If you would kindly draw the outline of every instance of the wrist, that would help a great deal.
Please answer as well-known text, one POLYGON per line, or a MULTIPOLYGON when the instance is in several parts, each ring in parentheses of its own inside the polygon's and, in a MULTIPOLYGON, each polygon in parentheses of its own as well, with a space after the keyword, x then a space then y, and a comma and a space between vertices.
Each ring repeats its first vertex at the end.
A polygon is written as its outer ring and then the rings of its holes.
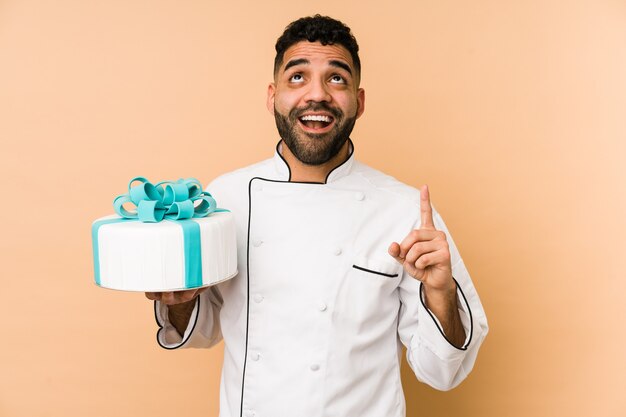
POLYGON ((178 312, 189 311, 193 309, 195 305, 198 296, 196 295, 195 297, 190 300, 183 302, 171 304, 166 305, 171 312, 173 310, 178 312))
POLYGON ((442 299, 446 299, 456 297, 457 285, 456 281, 451 275, 449 280, 446 284, 435 286, 429 285, 425 283, 422 283, 422 287, 425 294, 435 298, 442 299))
POLYGON ((450 285, 440 288, 434 288, 423 284, 422 287, 424 298, 426 305, 430 310, 439 312, 450 311, 452 306, 456 311, 457 305, 457 285, 455 280, 451 279, 450 285))

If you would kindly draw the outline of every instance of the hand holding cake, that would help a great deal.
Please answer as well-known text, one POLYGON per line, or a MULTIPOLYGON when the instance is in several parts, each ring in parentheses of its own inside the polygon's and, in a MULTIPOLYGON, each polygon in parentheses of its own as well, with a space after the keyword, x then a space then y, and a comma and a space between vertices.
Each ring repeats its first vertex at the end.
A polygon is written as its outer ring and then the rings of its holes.
POLYGON ((208 289, 208 286, 196 289, 176 291, 160 292, 146 292, 145 295, 149 300, 159 301, 164 304, 171 306, 190 302, 195 300, 196 296, 208 289))

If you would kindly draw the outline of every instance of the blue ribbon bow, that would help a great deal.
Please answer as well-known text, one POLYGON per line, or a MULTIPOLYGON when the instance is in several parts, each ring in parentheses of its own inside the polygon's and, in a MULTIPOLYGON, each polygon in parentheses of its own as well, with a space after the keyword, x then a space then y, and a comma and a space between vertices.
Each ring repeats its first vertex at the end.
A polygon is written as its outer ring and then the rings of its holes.
POLYGON ((163 181, 154 185, 143 177, 135 177, 129 182, 128 187, 129 192, 115 198, 113 203, 115 212, 122 217, 130 219, 138 219, 143 222, 159 222, 164 219, 173 220, 180 220, 205 217, 215 211, 224 211, 217 208, 216 202, 209 192, 203 191, 201 183, 196 178, 180 179, 175 182, 169 181, 163 181), (130 211, 123 207, 128 203, 136 205, 136 211, 130 211), (131 186, 136 182, 140 182, 139 185, 131 186))

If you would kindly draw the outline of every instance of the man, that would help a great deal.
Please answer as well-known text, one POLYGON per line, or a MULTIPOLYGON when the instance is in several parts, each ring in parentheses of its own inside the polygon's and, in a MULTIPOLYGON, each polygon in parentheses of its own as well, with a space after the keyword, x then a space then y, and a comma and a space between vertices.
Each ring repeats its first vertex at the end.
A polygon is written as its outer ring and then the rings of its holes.
POLYGON ((159 342, 164 348, 209 347, 224 339, 225 348, 221 387, 220 416, 294 417, 327 416, 389 417, 406 415, 400 376, 400 357, 403 344, 407 349, 407 358, 418 379, 444 391, 458 385, 472 369, 479 347, 488 330, 484 312, 470 278, 440 216, 431 208, 427 186, 419 191, 354 160, 354 146, 349 137, 356 120, 364 113, 365 94, 360 85, 358 46, 348 27, 333 19, 317 15, 292 22, 277 41, 274 80, 268 87, 267 107, 274 116, 281 139, 273 158, 219 177, 208 188, 222 207, 230 208, 236 219, 238 232, 238 277, 208 288, 170 293, 146 293, 155 302, 159 342))

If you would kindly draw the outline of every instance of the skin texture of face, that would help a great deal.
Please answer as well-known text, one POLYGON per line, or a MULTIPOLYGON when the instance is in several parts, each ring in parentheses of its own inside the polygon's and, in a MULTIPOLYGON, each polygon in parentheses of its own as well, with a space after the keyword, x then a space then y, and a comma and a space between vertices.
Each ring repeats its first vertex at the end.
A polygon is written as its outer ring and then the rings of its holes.
POLYGON ((268 88, 267 108, 274 115, 279 134, 289 149, 299 161, 307 165, 321 165, 331 160, 340 150, 348 139, 356 120, 364 112, 364 92, 358 85, 360 81, 349 52, 341 45, 323 45, 318 42, 302 41, 286 49, 282 63, 275 76, 275 80, 268 88))

